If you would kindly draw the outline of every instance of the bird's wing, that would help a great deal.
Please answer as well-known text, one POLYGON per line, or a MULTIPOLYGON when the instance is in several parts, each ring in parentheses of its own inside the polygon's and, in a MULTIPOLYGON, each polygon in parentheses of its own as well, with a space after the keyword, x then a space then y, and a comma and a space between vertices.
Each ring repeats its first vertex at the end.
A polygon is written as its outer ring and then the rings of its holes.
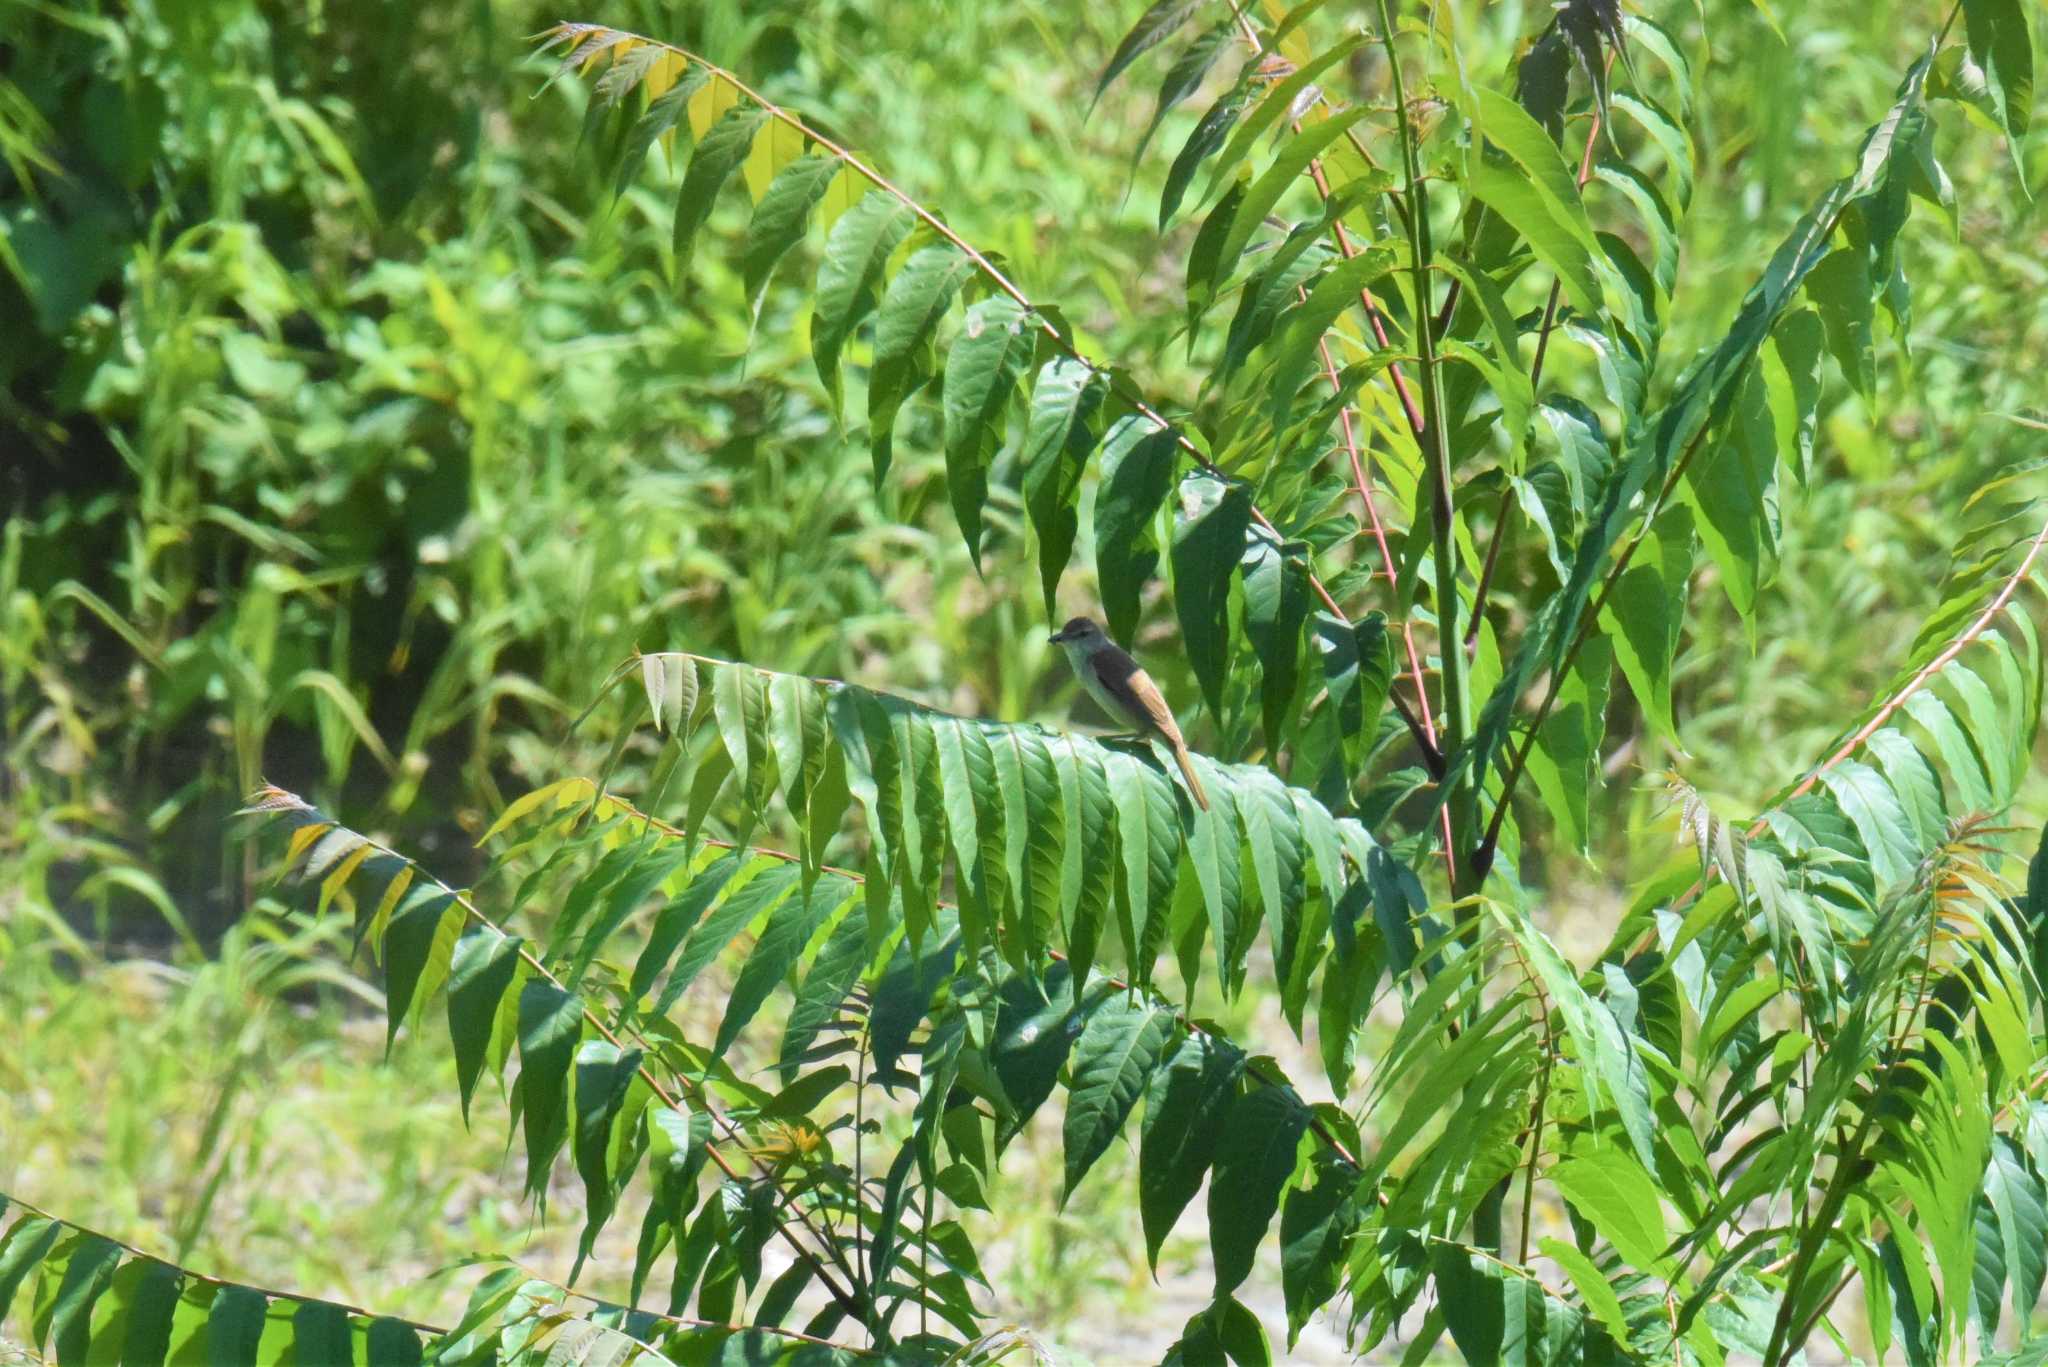
POLYGON ((1176 746, 1183 744, 1175 718, 1156 685, 1128 654, 1119 649, 1100 652, 1096 658, 1097 665, 1104 675, 1106 683, 1114 690, 1126 692, 1149 722, 1176 746))

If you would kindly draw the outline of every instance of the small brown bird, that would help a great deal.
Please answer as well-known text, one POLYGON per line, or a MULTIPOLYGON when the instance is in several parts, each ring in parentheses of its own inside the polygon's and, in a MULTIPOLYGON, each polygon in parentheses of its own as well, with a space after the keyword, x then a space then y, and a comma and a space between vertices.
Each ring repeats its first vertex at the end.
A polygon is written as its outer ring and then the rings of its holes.
POLYGON ((1073 669, 1086 690, 1109 715, 1130 725, 1136 735, 1161 737, 1172 750, 1194 803, 1203 810, 1208 810, 1209 803, 1175 719, 1158 688, 1141 667, 1090 618, 1076 616, 1048 640, 1063 647, 1073 669))

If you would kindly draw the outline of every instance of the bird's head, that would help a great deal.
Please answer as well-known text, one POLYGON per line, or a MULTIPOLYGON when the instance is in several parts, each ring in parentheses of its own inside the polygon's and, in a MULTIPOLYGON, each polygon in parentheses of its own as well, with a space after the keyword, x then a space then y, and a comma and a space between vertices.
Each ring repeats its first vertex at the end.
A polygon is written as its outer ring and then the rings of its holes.
POLYGON ((1102 628, 1093 620, 1084 616, 1077 616, 1072 618, 1056 633, 1049 638, 1049 643, 1074 645, 1090 648, 1107 640, 1102 628))

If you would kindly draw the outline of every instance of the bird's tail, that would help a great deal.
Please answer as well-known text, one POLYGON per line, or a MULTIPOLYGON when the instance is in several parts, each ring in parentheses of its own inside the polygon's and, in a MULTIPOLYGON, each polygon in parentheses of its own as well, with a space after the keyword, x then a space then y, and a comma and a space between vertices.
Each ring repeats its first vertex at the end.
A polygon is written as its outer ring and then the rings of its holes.
POLYGON ((1194 802, 1203 811, 1209 810, 1210 805, 1204 787, 1197 776, 1187 747, 1176 739, 1173 749, 1175 758, 1194 802))

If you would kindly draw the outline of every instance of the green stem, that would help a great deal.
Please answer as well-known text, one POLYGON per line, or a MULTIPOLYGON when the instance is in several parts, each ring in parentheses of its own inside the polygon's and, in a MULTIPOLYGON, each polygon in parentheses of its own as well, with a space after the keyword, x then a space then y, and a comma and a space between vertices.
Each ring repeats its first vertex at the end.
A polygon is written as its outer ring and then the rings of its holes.
MULTIPOLYGON (((1471 699, 1459 627, 1454 492, 1448 443, 1442 420, 1441 381, 1434 336, 1431 279, 1433 253, 1426 192, 1394 37, 1390 0, 1378 0, 1381 34, 1388 61, 1406 182, 1403 204, 1408 222, 1413 292, 1412 329, 1416 339, 1423 422, 1419 437, 1431 484, 1431 522, 1442 693, 1445 721, 1438 748, 1446 758, 1457 753, 1471 732, 1471 699)), ((1464 772, 1448 797, 1451 849, 1447 863, 1453 898, 1466 891, 1465 854, 1472 848, 1477 812, 1475 776, 1464 772)))

